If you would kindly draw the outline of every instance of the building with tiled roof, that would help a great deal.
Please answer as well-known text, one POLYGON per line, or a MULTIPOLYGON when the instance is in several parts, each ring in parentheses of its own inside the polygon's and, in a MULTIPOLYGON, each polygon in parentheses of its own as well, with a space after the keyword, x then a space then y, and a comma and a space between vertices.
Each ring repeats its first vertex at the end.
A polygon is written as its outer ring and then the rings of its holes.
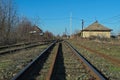
POLYGON ((97 22, 99 21, 97 21, 93 23, 84 29, 83 28, 81 35, 82 33, 82 37, 87 38, 94 36, 95 37, 97 37, 104 38, 102 37, 106 38, 110 38, 111 34, 111 32, 112 30, 104 26, 99 23, 97 22))
POLYGON ((34 25, 31 29, 30 33, 33 34, 40 34, 44 32, 38 27, 39 26, 34 25))

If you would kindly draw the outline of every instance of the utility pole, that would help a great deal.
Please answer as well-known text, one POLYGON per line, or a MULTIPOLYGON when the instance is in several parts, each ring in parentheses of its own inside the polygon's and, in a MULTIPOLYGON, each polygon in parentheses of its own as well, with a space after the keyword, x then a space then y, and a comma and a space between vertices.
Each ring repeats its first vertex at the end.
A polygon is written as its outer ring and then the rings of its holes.
POLYGON ((70 37, 72 34, 72 12, 70 15, 70 37))
POLYGON ((66 27, 65 30, 65 37, 68 38, 67 29, 66 27))
POLYGON ((67 29, 65 27, 65 35, 67 35, 67 29))
POLYGON ((82 18, 82 29, 81 34, 83 38, 83 30, 84 24, 84 20, 82 18))

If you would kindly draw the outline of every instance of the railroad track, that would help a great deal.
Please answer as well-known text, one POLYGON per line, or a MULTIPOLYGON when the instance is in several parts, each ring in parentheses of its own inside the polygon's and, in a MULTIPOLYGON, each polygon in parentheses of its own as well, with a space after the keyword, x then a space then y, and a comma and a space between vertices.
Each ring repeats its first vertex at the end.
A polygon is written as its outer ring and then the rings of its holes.
POLYGON ((28 42, 24 43, 21 43, 9 45, 4 46, 0 46, 0 50, 4 50, 4 49, 16 47, 24 45, 28 45, 32 43, 33 44, 34 43, 38 43, 36 42, 28 42))
POLYGON ((14 48, 22 46, 25 46, 33 44, 43 43, 46 44, 51 43, 55 40, 50 40, 48 41, 41 41, 31 42, 21 43, 9 45, 4 46, 0 46, 0 51, 2 50, 11 49, 9 48, 14 48))
POLYGON ((107 78, 103 75, 89 62, 71 45, 67 42, 62 42, 58 43, 54 42, 45 50, 34 60, 19 73, 11 80, 107 80, 107 78))
POLYGON ((4 55, 5 54, 10 53, 24 49, 35 47, 37 46, 49 44, 48 42, 43 43, 39 42, 35 42, 37 43, 30 43, 22 44, 12 45, 1 47, 0 48, 0 55, 4 55))

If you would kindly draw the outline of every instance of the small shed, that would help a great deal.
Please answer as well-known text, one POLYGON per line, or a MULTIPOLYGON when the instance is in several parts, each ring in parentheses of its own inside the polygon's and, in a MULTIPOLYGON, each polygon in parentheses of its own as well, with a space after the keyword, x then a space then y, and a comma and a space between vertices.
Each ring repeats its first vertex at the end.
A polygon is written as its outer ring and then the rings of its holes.
POLYGON ((120 34, 116 37, 119 39, 120 39, 120 34))
POLYGON ((102 37, 106 38, 110 38, 112 29, 110 29, 104 26, 99 23, 97 22, 99 21, 97 21, 93 23, 81 31, 81 36, 84 38, 88 38, 93 37, 91 36, 97 37, 104 38, 102 37))
POLYGON ((38 26, 34 25, 31 29, 30 33, 33 34, 39 34, 39 35, 43 34, 43 32, 38 26))

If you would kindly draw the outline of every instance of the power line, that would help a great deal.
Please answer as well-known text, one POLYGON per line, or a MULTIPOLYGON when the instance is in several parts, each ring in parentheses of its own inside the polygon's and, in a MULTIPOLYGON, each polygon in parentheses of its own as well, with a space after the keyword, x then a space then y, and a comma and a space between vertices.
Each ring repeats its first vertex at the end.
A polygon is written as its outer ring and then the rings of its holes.
POLYGON ((102 20, 102 21, 111 20, 118 18, 120 19, 120 14, 115 16, 108 18, 102 20))
POLYGON ((120 14, 115 16, 114 16, 110 18, 108 18, 101 20, 102 23, 113 24, 120 22, 120 14))
POLYGON ((55 17, 57 18, 43 18, 43 20, 47 20, 50 21, 48 20, 52 21, 51 20, 53 21, 56 20, 54 21, 59 20, 66 20, 70 18, 71 17, 65 17, 61 18, 57 17, 59 18, 55 17))

